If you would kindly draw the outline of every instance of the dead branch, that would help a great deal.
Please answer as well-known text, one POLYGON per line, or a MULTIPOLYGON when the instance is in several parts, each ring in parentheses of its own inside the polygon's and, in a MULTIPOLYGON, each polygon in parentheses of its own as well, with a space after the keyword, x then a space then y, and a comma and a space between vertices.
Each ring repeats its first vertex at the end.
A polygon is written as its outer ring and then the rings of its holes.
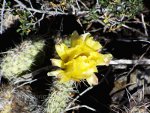
POLYGON ((148 35, 148 31, 144 20, 144 16, 145 15, 141 14, 142 23, 144 28, 145 34, 147 37, 148 35))
MULTIPOLYGON (((83 95, 92 89, 93 89, 93 86, 92 86, 90 87, 89 87, 78 95, 75 99, 72 99, 74 100, 70 102, 64 111, 66 111, 70 110, 71 106, 83 95)), ((92 108, 92 110, 96 110, 94 109, 92 108)), ((84 105, 84 107, 85 107, 85 106, 84 105)), ((86 106, 86 108, 87 108, 87 107, 86 106)), ((64 112, 63 111, 63 113, 64 113, 64 112)))
POLYGON ((139 63, 136 65, 150 65, 150 59, 143 59, 139 61, 140 60, 132 60, 124 59, 120 59, 118 60, 112 60, 110 63, 110 65, 133 65, 137 63, 139 63))
POLYGON ((3 3, 1 13, 1 20, 0 33, 1 35, 3 32, 3 20, 5 8, 6 2, 7 1, 3 0, 3 3))
POLYGON ((141 35, 145 37, 147 37, 145 34, 134 28, 128 26, 124 24, 122 24, 123 27, 128 29, 132 31, 134 31, 141 35))
POLYGON ((38 13, 43 14, 47 14, 51 16, 62 15, 67 15, 67 13, 55 11, 44 10, 40 10, 33 8, 29 8, 21 2, 18 0, 14 0, 18 5, 24 9, 25 9, 30 12, 38 13))
POLYGON ((135 68, 143 58, 148 51, 150 50, 150 45, 146 50, 140 57, 136 63, 135 63, 126 76, 129 76, 135 68))
POLYGON ((69 108, 70 109, 66 109, 65 113, 67 111, 78 109, 81 108, 85 108, 91 110, 91 111, 95 111, 96 113, 96 109, 90 107, 86 105, 77 105, 77 106, 69 108))

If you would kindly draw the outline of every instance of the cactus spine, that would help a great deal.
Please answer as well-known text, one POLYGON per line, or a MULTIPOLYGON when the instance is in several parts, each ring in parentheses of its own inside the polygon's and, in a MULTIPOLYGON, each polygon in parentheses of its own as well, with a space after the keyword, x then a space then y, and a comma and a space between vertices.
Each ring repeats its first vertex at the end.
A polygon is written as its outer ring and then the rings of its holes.
POLYGON ((73 86, 74 82, 72 81, 71 81, 64 83, 59 83, 61 82, 57 80, 55 81, 54 82, 52 88, 47 100, 46 104, 47 108, 46 106, 46 112, 49 113, 60 113, 64 111, 68 104, 71 100, 71 96, 74 92, 73 86))
MULTIPOLYGON (((0 66, 1 67, 1 71, 5 77, 9 79, 14 78, 15 78, 26 72, 33 69, 30 68, 33 66, 34 66, 35 60, 38 56, 41 51, 42 51, 45 44, 46 43, 42 40, 35 41, 27 40, 28 41, 23 41, 20 45, 13 49, 9 51, 7 51, 7 54, 3 57, 2 62, 0 66)), ((41 59, 38 61, 42 61, 41 59)), ((43 53, 42 55, 44 55, 43 53)))
POLYGON ((37 98, 34 96, 33 95, 31 91, 30 92, 30 87, 28 86, 27 85, 19 88, 13 86, 7 85, 9 86, 2 86, 0 89, 0 113, 38 113, 39 110, 39 112, 40 113, 42 112, 40 111, 42 108, 42 107, 40 108, 38 104, 37 98))

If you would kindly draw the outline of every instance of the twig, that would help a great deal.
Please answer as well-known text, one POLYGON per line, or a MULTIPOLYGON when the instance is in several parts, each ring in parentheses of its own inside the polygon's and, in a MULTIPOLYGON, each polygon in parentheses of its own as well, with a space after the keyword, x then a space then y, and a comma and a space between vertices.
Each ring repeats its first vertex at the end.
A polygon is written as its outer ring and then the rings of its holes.
POLYGON ((27 10, 28 11, 32 11, 38 13, 47 14, 52 16, 57 15, 67 15, 69 13, 59 12, 53 11, 43 10, 39 10, 34 8, 33 10, 33 8, 29 8, 24 5, 23 3, 18 0, 13 0, 17 3, 18 3, 19 6, 27 10))
POLYGON ((4 13, 6 2, 7 1, 3 0, 3 3, 1 13, 1 20, 0 33, 1 35, 3 32, 3 19, 4 13))
POLYGON ((84 4, 81 0, 77 1, 79 2, 84 6, 86 10, 90 10, 89 9, 85 4, 85 2, 84 4))
POLYGON ((33 9, 33 8, 32 4, 30 0, 28 0, 29 3, 32 9, 33 9))
POLYGON ((140 65, 150 65, 150 59, 134 60, 121 59, 119 60, 114 60, 110 61, 110 65, 135 65, 133 64, 140 65))
POLYGON ((141 17, 144 29, 146 37, 147 36, 148 36, 147 28, 144 20, 144 16, 145 15, 141 14, 141 17))
POLYGON ((126 89, 131 86, 136 84, 136 82, 132 83, 129 83, 125 85, 120 89, 117 90, 110 93, 111 98, 112 97, 116 94, 124 90, 125 89, 126 89))
POLYGON ((67 108, 64 112, 76 109, 82 108, 86 108, 92 111, 96 111, 95 112, 97 111, 95 109, 90 107, 86 105, 77 105, 79 106, 72 107, 68 109, 67 108))
POLYGON ((39 27, 40 26, 40 22, 44 19, 45 14, 42 14, 41 18, 37 20, 38 21, 34 23, 35 26, 38 22, 39 27))
POLYGON ((120 106, 110 105, 111 110, 115 113, 119 113, 119 112, 115 110, 117 110, 121 111, 123 113, 124 111, 120 108, 118 107, 120 106), (114 109, 113 110, 113 108, 114 108, 114 109))
POLYGON ((79 12, 75 12, 76 17, 77 16, 84 17, 84 16, 89 14, 90 11, 77 11, 79 12))
POLYGON ((137 62, 135 64, 130 70, 126 76, 129 76, 132 72, 142 59, 145 55, 150 49, 150 45, 146 50, 141 56, 137 62))
POLYGON ((122 24, 122 26, 128 29, 136 32, 143 36, 147 37, 145 34, 134 28, 132 28, 124 24, 122 24))
POLYGON ((78 3, 78 0, 76 0, 76 4, 79 10, 81 9, 78 3))
POLYGON ((100 8, 99 0, 96 0, 96 6, 94 7, 99 8, 100 8))
POLYGON ((135 104, 137 104, 136 100, 134 98, 128 90, 129 89, 125 88, 127 93, 127 96, 130 104, 131 102, 130 103, 131 99, 133 100, 135 104))
POLYGON ((36 79, 33 80, 25 82, 18 86, 16 87, 18 88, 23 86, 27 84, 32 84, 30 83, 34 82, 38 80, 36 79))
POLYGON ((78 100, 79 98, 90 90, 94 88, 93 87, 94 86, 89 87, 81 93, 74 99, 72 99, 74 100, 70 102, 66 108, 65 111, 69 109, 70 109, 70 108, 74 102, 78 100))
MULTIPOLYGON (((142 22, 138 20, 131 21, 127 20, 123 21, 126 23, 133 23, 138 24, 142 24, 142 22)), ((149 26, 150 28, 150 24, 146 23, 145 22, 146 26, 149 26)))
POLYGON ((1 85, 2 73, 0 70, 0 85, 1 85))
POLYGON ((32 81, 32 78, 38 74, 45 70, 48 71, 50 67, 51 66, 47 66, 43 67, 28 74, 22 75, 22 76, 17 78, 17 79, 18 80, 13 83, 16 84, 27 81, 32 81))
POLYGON ((139 37, 136 39, 131 39, 133 40, 125 39, 115 39, 118 41, 129 42, 127 43, 139 42, 143 43, 150 44, 150 42, 147 37, 139 37), (143 40, 143 38, 144 38, 144 39, 143 40))
POLYGON ((130 109, 124 105, 123 106, 123 107, 125 111, 124 113, 129 113, 130 109))

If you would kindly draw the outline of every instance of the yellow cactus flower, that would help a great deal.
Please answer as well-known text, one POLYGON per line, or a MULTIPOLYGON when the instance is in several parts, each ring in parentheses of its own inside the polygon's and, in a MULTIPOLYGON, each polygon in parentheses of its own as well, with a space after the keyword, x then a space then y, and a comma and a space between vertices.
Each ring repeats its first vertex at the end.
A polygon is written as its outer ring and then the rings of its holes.
POLYGON ((86 33, 82 35, 78 35, 77 31, 76 33, 75 31, 71 36, 71 43, 70 47, 62 43, 58 45, 55 46, 57 52, 60 58, 61 59, 51 59, 53 65, 62 68, 59 70, 53 71, 48 73, 49 75, 53 75, 59 77, 61 80, 61 82, 65 82, 71 80, 79 81, 82 80, 86 79, 87 81, 90 85, 94 85, 98 84, 98 80, 95 74, 94 73, 98 72, 97 67, 95 66, 102 65, 108 65, 110 60, 112 59, 112 55, 110 54, 102 54, 98 52, 98 51, 102 49, 102 48, 101 44, 97 41, 94 40, 89 33, 86 33))

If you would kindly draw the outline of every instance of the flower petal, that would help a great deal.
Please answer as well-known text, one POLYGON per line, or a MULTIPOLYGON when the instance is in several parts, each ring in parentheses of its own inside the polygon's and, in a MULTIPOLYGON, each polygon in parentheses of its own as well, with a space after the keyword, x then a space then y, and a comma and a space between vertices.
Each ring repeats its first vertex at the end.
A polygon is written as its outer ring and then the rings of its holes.
POLYGON ((76 46, 76 42, 79 37, 79 33, 78 35, 77 31, 74 31, 71 36, 71 47, 72 47, 76 46))
POLYGON ((63 67, 64 62, 62 60, 58 59, 50 59, 52 63, 53 66, 55 66, 63 68, 64 66, 63 67))
POLYGON ((73 47, 68 49, 67 53, 68 57, 68 61, 73 59, 80 55, 83 51, 84 50, 82 50, 80 45, 79 45, 75 47, 73 47))
POLYGON ((79 39, 80 38, 84 41, 92 35, 89 33, 85 33, 81 35, 80 35, 79 39))
POLYGON ((98 85, 98 79, 96 75, 94 74, 92 75, 88 78, 86 79, 88 83, 90 86, 97 85, 98 85))
POLYGON ((90 36, 90 33, 86 33, 79 36, 79 35, 76 31, 72 33, 74 34, 71 35, 71 47, 75 47, 77 45, 83 44, 86 38, 90 36))
POLYGON ((70 76, 72 79, 77 80, 85 79, 95 72, 99 72, 98 71, 96 67, 96 65, 94 61, 89 61, 87 57, 85 56, 81 56, 68 62, 64 64, 64 65, 66 69, 63 71, 67 72, 68 75, 65 76, 70 76))
POLYGON ((111 59, 112 59, 112 55, 110 54, 99 54, 98 57, 97 61, 97 65, 104 65, 108 66, 111 59))
POLYGON ((80 37, 79 39, 79 34, 77 32, 73 32, 72 36, 71 37, 71 47, 74 47, 78 45, 83 43, 83 41, 80 37))
POLYGON ((97 52, 91 52, 89 58, 89 60, 91 60, 95 61, 96 65, 108 65, 111 59, 112 59, 112 55, 110 54, 101 54, 97 52))
POLYGON ((48 76, 59 76, 63 73, 65 72, 62 70, 57 70, 55 71, 48 72, 48 76))
POLYGON ((93 37, 87 37, 85 41, 86 45, 88 46, 96 51, 101 50, 102 49, 102 45, 97 41, 94 40, 93 37))
POLYGON ((101 65, 108 65, 111 59, 112 59, 112 55, 110 54, 104 54, 98 53, 98 50, 101 50, 102 47, 100 43, 99 42, 94 40, 93 37, 91 37, 90 33, 86 33, 82 35, 78 36, 80 35, 76 32, 74 32, 71 36, 71 46, 68 47, 64 44, 56 45, 55 47, 57 52, 61 59, 51 59, 53 65, 62 68, 63 70, 54 71, 49 73, 49 75, 59 77, 61 82, 65 82, 70 80, 79 81, 83 79, 86 79, 89 84, 92 85, 97 85, 98 83, 98 79, 96 75, 93 73, 98 72, 98 71, 96 66, 101 65))
POLYGON ((113 57, 112 54, 103 54, 106 67, 107 66, 108 66, 113 57))
POLYGON ((57 52, 61 59, 64 60, 66 59, 66 53, 68 49, 68 48, 65 44, 61 43, 63 44, 57 45, 55 47, 57 52))
POLYGON ((64 72, 61 77, 60 82, 64 83, 65 82, 70 81, 68 80, 72 80, 70 76, 67 76, 64 72))

